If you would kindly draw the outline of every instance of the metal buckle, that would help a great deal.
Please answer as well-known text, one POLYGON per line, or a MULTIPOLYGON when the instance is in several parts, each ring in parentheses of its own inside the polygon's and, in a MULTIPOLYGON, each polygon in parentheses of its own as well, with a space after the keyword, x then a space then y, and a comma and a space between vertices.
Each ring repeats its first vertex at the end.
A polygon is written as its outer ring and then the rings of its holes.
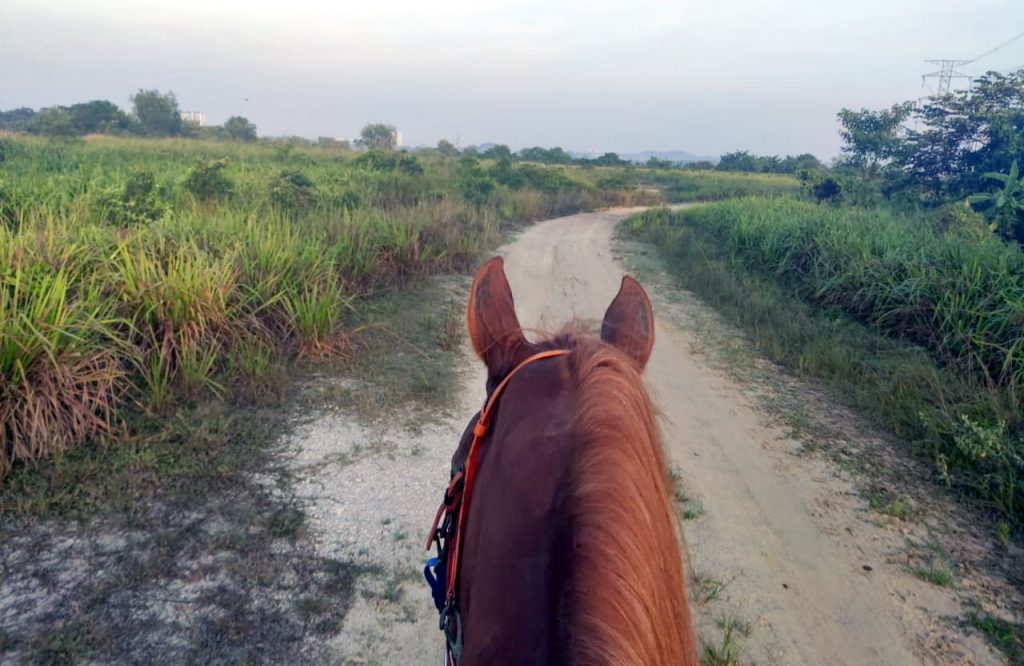
POLYGON ((447 644, 447 648, 454 662, 460 661, 463 651, 463 638, 461 616, 454 598, 448 600, 440 615, 439 626, 446 638, 447 644))

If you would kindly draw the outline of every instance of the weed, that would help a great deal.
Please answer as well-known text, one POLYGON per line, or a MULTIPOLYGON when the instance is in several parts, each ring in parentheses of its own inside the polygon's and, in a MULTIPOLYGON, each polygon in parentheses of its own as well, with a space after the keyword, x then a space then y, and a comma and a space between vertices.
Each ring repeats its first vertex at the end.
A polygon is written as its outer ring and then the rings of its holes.
POLYGON ((700 575, 694 572, 692 576, 693 586, 693 598, 698 605, 704 605, 717 599, 727 586, 724 582, 700 575))
POLYGON ((1019 665, 1024 664, 1024 625, 1012 622, 987 614, 982 614, 977 610, 973 610, 968 613, 966 618, 969 625, 981 631, 989 641, 1005 655, 1009 663, 1013 665, 1019 665))
POLYGON ((952 562, 947 552, 936 541, 926 545, 925 550, 926 564, 911 566, 910 570, 916 577, 940 587, 951 587, 955 581, 955 576, 952 562))
POLYGON ((718 621, 718 626, 722 632, 721 639, 715 643, 707 642, 702 637, 703 656, 702 663, 706 666, 738 666, 740 654, 739 635, 749 633, 749 626, 731 617, 718 621))

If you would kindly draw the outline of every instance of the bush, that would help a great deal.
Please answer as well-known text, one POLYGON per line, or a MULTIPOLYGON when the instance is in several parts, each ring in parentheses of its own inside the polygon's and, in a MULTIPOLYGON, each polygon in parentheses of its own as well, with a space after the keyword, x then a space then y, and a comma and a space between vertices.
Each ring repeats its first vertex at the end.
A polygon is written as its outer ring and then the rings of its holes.
POLYGON ((497 186, 496 181, 477 168, 463 170, 458 174, 456 183, 458 191, 462 198, 469 203, 479 206, 486 205, 497 186))
POLYGON ((316 202, 314 183, 301 172, 290 170, 283 170, 271 181, 269 189, 270 199, 273 205, 284 210, 295 211, 307 209, 316 202))
POLYGON ((159 198, 154 175, 150 171, 140 170, 130 174, 123 187, 109 189, 100 194, 98 198, 99 217, 106 222, 122 227, 126 227, 153 222, 163 216, 167 208, 159 198))
POLYGON ((939 234, 948 234, 962 237, 966 239, 979 240, 991 234, 992 230, 989 224, 981 214, 974 211, 965 202, 950 203, 938 209, 931 218, 932 228, 939 234))
POLYGON ((409 175, 422 175, 424 170, 422 166, 414 156, 404 153, 376 150, 372 150, 358 157, 354 162, 356 166, 373 171, 385 172, 390 171, 397 171, 409 175))
POLYGON ((832 174, 818 170, 804 169, 798 172, 797 177, 803 187, 811 198, 821 203, 837 202, 841 198, 843 189, 841 185, 832 174))
POLYGON ((225 197, 231 194, 233 190, 233 183, 223 172, 229 161, 225 158, 216 160, 201 160, 188 171, 183 183, 186 190, 201 201, 208 201, 225 197))
POLYGON ((831 176, 825 176, 816 182, 812 187, 812 193, 815 199, 820 202, 832 202, 837 201, 841 198, 842 188, 840 184, 831 176))

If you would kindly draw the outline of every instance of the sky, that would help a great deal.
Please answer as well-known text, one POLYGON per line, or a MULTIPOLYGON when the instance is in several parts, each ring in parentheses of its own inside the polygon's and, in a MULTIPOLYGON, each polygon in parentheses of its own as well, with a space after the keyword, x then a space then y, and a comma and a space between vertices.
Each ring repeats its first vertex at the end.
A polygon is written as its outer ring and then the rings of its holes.
MULTIPOLYGON (((131 94, 141 88, 175 92, 182 109, 204 111, 212 124, 237 114, 255 122, 261 135, 352 138, 368 121, 396 124, 407 145, 432 145, 444 137, 463 146, 495 141, 512 147, 557 146, 579 151, 683 150, 706 156, 744 148, 759 154, 813 153, 828 160, 839 152, 836 113, 840 108, 879 108, 927 94, 920 75, 935 69, 925 58, 970 59, 1024 31, 1024 1, 1013 0, 357 0, 0 0, 0 109, 61 105, 106 98, 129 110, 131 94)), ((969 75, 1024 66, 1024 38, 963 69, 969 75)))

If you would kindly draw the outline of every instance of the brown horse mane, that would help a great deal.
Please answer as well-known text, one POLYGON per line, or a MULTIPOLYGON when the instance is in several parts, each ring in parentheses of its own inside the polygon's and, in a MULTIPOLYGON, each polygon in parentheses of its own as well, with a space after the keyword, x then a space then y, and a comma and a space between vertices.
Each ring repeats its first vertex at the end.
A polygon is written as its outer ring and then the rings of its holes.
POLYGON ((535 346, 542 349, 565 348, 572 350, 567 359, 577 396, 573 421, 574 457, 568 475, 567 518, 572 530, 575 558, 566 593, 569 649, 573 664, 698 664, 681 559, 681 535, 673 505, 673 494, 654 410, 637 364, 616 348, 571 325, 561 333, 535 346))

